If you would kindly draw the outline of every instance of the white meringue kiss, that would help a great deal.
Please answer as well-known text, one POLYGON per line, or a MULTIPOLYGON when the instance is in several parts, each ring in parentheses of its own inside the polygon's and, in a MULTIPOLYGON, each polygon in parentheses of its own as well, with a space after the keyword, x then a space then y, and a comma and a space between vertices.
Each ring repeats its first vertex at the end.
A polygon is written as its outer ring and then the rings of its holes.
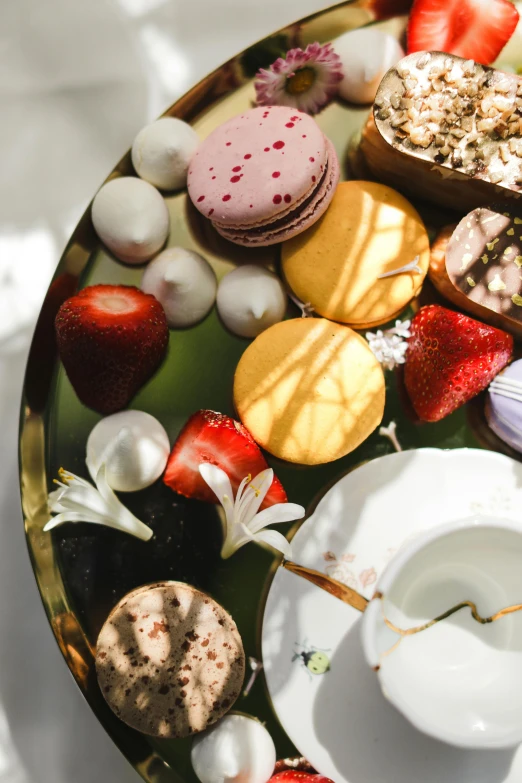
POLYGON ((217 308, 222 321, 229 330, 242 337, 255 337, 266 329, 284 318, 287 305, 287 298, 283 285, 277 276, 265 268, 253 265, 244 265, 235 269, 223 277, 219 284, 217 294, 217 308))
POLYGON ((141 289, 146 293, 154 295, 164 308, 169 326, 173 328, 188 327, 198 322, 208 314, 216 300, 217 279, 211 266, 202 256, 195 252, 181 247, 171 247, 161 252, 146 268, 141 283, 141 289))
POLYGON ((212 727, 195 738, 192 746, 191 759, 194 772, 202 783, 267 783, 273 772, 276 761, 276 752, 273 740, 265 727, 258 721, 245 715, 229 714, 212 727))
POLYGON ((349 31, 338 38, 334 41, 334 49, 341 59, 344 77, 338 87, 339 95, 346 101, 358 104, 372 103, 375 98, 377 89, 385 73, 403 57, 404 53, 399 43, 392 35, 372 27, 349 31))
POLYGON ((169 439, 165 430, 157 419, 145 412, 134 410, 126 410, 106 417, 99 421, 90 433, 87 443, 87 452, 86 463, 90 474, 94 480, 102 463, 106 464, 106 481, 113 490, 124 492, 138 491, 153 484, 163 473, 170 451, 169 439))
POLYGON ((92 205, 92 219, 94 227, 100 239, 118 259, 130 264, 138 264, 146 262, 159 251, 166 241, 169 232, 170 220, 166 204, 159 191, 150 184, 136 177, 121 177, 109 181, 97 192, 92 205))
POLYGON ((165 190, 174 190, 182 188, 186 185, 189 163, 200 141, 198 136, 191 126, 179 119, 170 117, 164 117, 144 127, 137 135, 132 146, 132 162, 136 171, 140 177, 158 188, 165 190))

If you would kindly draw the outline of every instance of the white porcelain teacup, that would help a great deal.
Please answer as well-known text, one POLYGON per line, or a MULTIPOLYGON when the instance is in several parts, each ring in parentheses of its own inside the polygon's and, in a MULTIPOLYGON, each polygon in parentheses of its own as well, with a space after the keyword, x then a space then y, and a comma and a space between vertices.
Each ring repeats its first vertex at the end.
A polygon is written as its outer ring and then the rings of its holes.
POLYGON ((515 610, 504 614, 485 624, 479 622, 478 617, 488 618, 507 608, 522 604, 522 524, 487 516, 480 516, 445 525, 421 536, 398 552, 379 580, 375 595, 363 615, 362 634, 364 653, 369 664, 377 671, 383 693, 418 729, 450 744, 462 747, 503 748, 522 743, 522 611, 515 610), (463 602, 473 602, 477 607, 477 620, 468 605, 423 630, 404 635, 405 630, 418 629, 463 602))

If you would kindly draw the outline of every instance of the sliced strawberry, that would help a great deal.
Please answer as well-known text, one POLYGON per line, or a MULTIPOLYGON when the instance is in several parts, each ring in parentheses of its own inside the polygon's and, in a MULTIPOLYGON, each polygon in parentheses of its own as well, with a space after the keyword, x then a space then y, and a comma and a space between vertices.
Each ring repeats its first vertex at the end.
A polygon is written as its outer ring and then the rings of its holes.
POLYGON ((408 30, 408 53, 422 50, 447 52, 488 65, 496 59, 516 28, 519 18, 519 12, 510 0, 415 0, 409 19, 408 30))
POLYGON ((95 285, 86 288, 64 302, 57 313, 55 324, 59 353, 68 377, 80 400, 86 405, 102 413, 109 414, 124 408, 140 388, 151 376, 162 360, 167 350, 169 333, 164 309, 154 297, 130 286, 95 285))
POLYGON ((269 782, 270 783, 333 783, 332 780, 319 774, 312 774, 302 771, 288 769, 273 775, 269 782))
MULTIPOLYGON (((241 481, 249 474, 253 477, 269 466, 261 451, 250 434, 242 424, 223 414, 208 410, 200 410, 191 416, 180 433, 171 453, 164 477, 164 482, 177 493, 208 502, 216 503, 216 496, 199 474, 198 466, 203 462, 209 462, 219 467, 227 473, 235 493, 241 481)), ((278 478, 274 476, 272 484, 265 498, 262 508, 287 501, 287 496, 278 478)))
POLYGON ((488 386, 491 381, 510 360, 513 348, 513 337, 500 330, 481 323, 465 315, 447 309, 438 305, 430 305, 420 309, 412 321, 404 374, 405 385, 414 408, 420 419, 432 422, 440 420, 454 411, 488 386))

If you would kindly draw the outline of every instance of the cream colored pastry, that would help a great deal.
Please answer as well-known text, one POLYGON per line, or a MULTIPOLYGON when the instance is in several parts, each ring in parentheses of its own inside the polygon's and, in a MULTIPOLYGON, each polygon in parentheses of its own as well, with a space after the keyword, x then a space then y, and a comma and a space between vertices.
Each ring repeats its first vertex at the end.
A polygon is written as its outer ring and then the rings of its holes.
POLYGON ((396 39, 391 35, 373 27, 351 30, 342 35, 334 41, 334 50, 340 56, 343 67, 343 79, 339 85, 339 95, 345 100, 353 103, 362 104, 372 103, 384 74, 404 56, 404 51, 396 39))
POLYGON ((384 407, 385 389, 383 370, 364 339, 348 327, 317 318, 298 318, 275 324, 256 338, 247 348, 240 360, 234 378, 234 402, 241 421, 260 445, 275 456, 292 462, 310 465, 325 463, 340 458, 354 449, 368 437, 381 421, 384 407))
POLYGON ((421 288, 428 269, 430 252, 428 235, 420 216, 411 204, 398 192, 379 183, 352 180, 340 183, 327 213, 316 226, 283 243, 281 254, 282 273, 293 292, 303 302, 310 303, 314 311, 325 318, 344 323, 356 329, 363 329, 386 323, 399 315, 421 288))
POLYGON ((199 137, 190 125, 180 119, 171 117, 164 117, 146 126, 137 134, 132 147, 132 161, 135 169, 139 176, 153 185, 163 190, 176 190, 186 186, 189 163, 199 144, 199 137))
POLYGON ((232 714, 226 716, 211 728, 194 739, 191 754, 192 765, 195 773, 201 783, 267 783, 273 772, 276 762, 276 751, 274 743, 268 731, 260 721, 245 715, 232 714))
POLYGON ((165 430, 158 420, 146 412, 134 410, 125 410, 103 418, 95 426, 88 437, 86 464, 94 481, 100 466, 105 462, 106 468, 106 480, 110 487, 116 491, 129 492, 137 491, 149 486, 157 480, 164 471, 170 451, 169 439, 165 430))
POLYGON ((275 323, 283 319, 286 311, 287 297, 280 279, 266 268, 254 265, 246 265, 238 267, 224 277, 219 284, 217 295, 217 306, 219 314, 226 327, 239 336, 248 337, 254 337, 275 323))
POLYGON ((97 192, 92 205, 92 219, 94 227, 100 239, 118 259, 130 264, 139 264, 147 261, 159 251, 167 239, 170 221, 166 204, 159 191, 150 184, 136 177, 119 177, 108 182, 97 192))
POLYGON ((161 252, 145 269, 140 288, 146 293, 154 295, 164 308, 169 326, 173 328, 188 327, 198 322, 206 316, 215 302, 217 285, 216 275, 208 262, 196 252, 180 247, 170 247, 161 252))

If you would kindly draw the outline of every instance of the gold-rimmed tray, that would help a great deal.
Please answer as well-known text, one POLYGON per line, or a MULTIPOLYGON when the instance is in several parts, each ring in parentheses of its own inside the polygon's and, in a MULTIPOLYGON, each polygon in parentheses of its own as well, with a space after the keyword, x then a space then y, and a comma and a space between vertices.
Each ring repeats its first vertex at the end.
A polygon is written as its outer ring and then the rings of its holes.
MULTIPOLYGON (((248 546, 224 563, 219 556, 221 529, 216 508, 179 497, 161 483, 124 499, 126 504, 154 529, 154 538, 146 544, 112 531, 86 525, 65 526, 51 535, 42 531, 48 519, 47 494, 60 466, 85 476, 85 445, 89 432, 100 416, 80 404, 58 361, 53 338, 53 318, 62 301, 79 288, 98 282, 139 284, 144 268, 121 265, 102 247, 93 230, 88 209, 75 230, 59 264, 39 318, 28 362, 21 412, 20 467, 22 501, 28 546, 44 607, 61 650, 72 673, 97 717, 138 772, 148 781, 195 781, 190 762, 190 741, 154 740, 129 729, 111 713, 99 691, 93 669, 93 651, 97 633, 113 605, 130 589, 150 581, 178 578, 209 592, 231 612, 239 627, 248 656, 259 658, 259 622, 273 557, 264 549, 248 546)), ((204 321, 192 329, 171 332, 168 357, 159 371, 134 399, 130 407, 147 411, 162 421, 172 442, 190 414, 201 407, 232 414, 231 385, 235 367, 248 342, 225 331, 214 310, 204 321)), ((254 97, 252 77, 259 66, 266 66, 290 47, 331 40, 341 33, 374 21, 370 0, 342 3, 287 27, 246 50, 213 72, 165 112, 191 122, 203 137, 224 120, 249 107, 254 97)), ((242 261, 278 265, 278 247, 245 250, 220 238, 182 193, 166 196, 171 219, 170 245, 180 245, 200 251, 212 264, 219 278, 242 261)), ((396 419, 404 448, 478 446, 482 426, 480 407, 463 409, 437 424, 419 428, 407 418, 395 375, 388 372, 385 423, 396 419), (476 412, 473 426, 467 413, 476 412)), ((289 465, 270 459, 291 500, 308 507, 327 485, 358 464, 389 452, 392 446, 376 432, 354 452, 336 463, 310 468, 289 465)), ((348 178, 348 155, 351 140, 366 120, 369 109, 334 102, 316 118, 323 130, 334 142, 343 167, 342 178, 348 178)), ((274 715, 261 676, 248 695, 239 699, 235 708, 265 721, 275 741, 279 758, 296 752, 274 715)), ((108 178, 134 173, 128 152, 108 178)), ((399 37, 403 33, 405 17, 396 17, 380 23, 399 37)), ((444 221, 444 215, 418 205, 431 228, 444 221)), ((421 296, 433 302, 435 295, 427 283, 421 296)), ((405 2, 389 0, 390 14, 405 2)), ((488 447, 500 448, 500 442, 488 441, 488 447)), ((299 314, 290 306, 289 315, 299 314)))

